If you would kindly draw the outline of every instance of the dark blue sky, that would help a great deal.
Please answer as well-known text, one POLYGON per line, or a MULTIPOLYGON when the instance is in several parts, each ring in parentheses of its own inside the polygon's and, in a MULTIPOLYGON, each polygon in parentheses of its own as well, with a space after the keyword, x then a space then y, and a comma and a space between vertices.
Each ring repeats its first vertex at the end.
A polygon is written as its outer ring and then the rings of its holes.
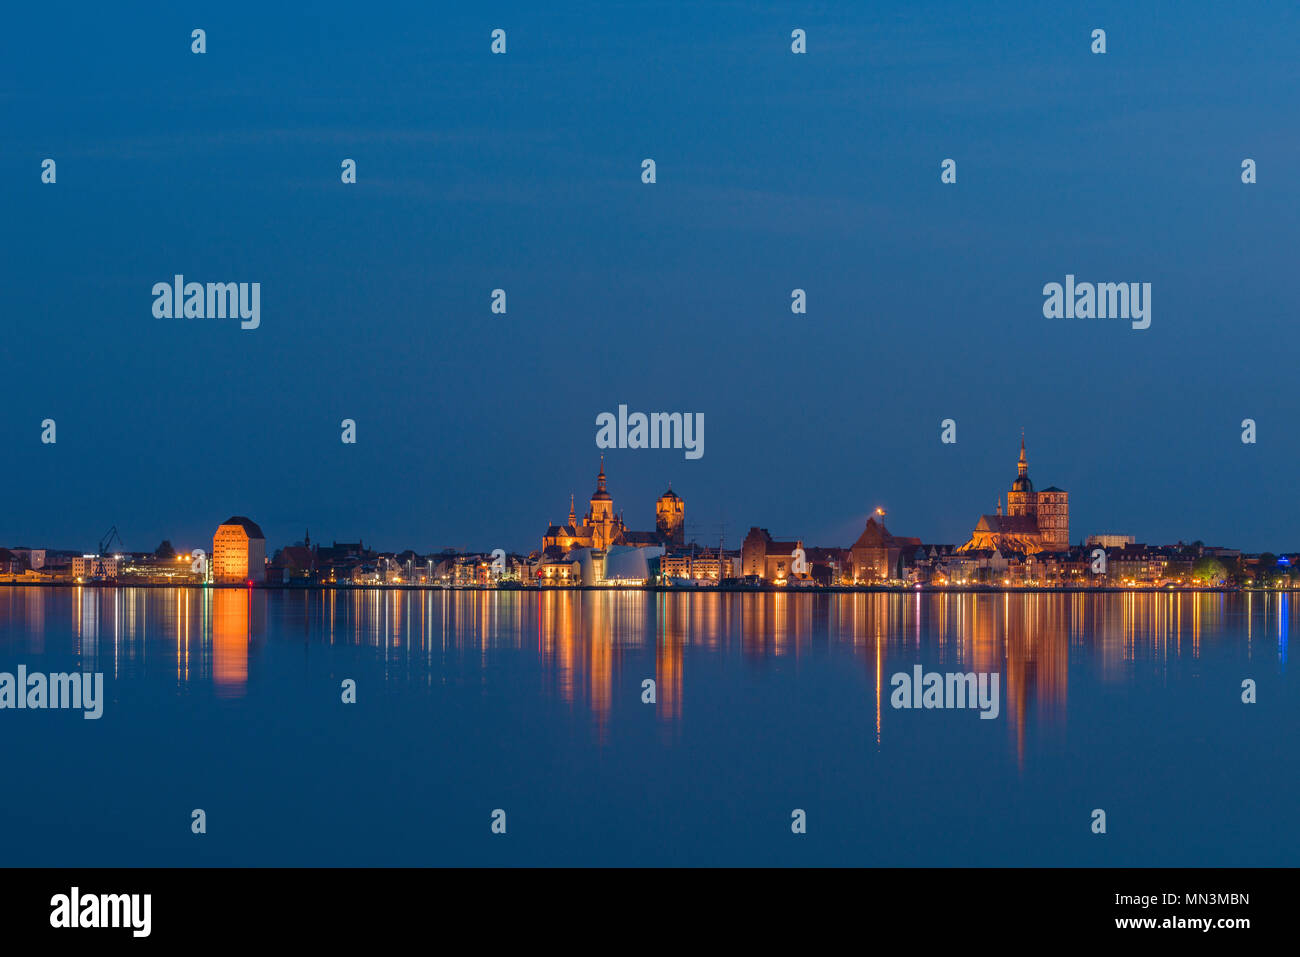
POLYGON ((653 527, 653 500, 671 480, 704 539, 725 519, 733 546, 752 523, 817 544, 849 544, 878 503, 896 533, 959 544, 1011 481, 1022 426, 1035 482, 1071 491, 1072 539, 1110 529, 1155 542, 1197 538, 1254 549, 1300 548, 1291 484, 1297 465, 1295 254, 1300 234, 1300 14, 1295 4, 816 4, 476 4, 324 4, 290 16, 265 3, 14 9, 2 34, 3 332, 5 494, 0 543, 87 549, 114 523, 129 548, 203 545, 232 512, 259 520, 274 548, 303 535, 397 547, 537 548, 545 525, 594 488, 596 414, 618 408, 705 413, 705 457, 687 462, 680 451, 614 451, 607 460, 611 491, 633 528, 653 527), (262 328, 243 332, 234 321, 154 319, 150 287, 178 272, 194 280, 262 283, 262 328), (1043 318, 1041 287, 1069 273, 1083 280, 1152 282, 1152 325, 1043 318), (488 53, 493 27, 508 30, 508 54, 488 53), (508 315, 489 313, 492 288, 508 290, 508 315), (808 290, 808 315, 789 313, 792 288, 808 290), (942 418, 958 420, 958 444, 939 444, 942 418), (808 55, 789 52, 792 28, 808 31, 808 55), (342 158, 357 159, 357 185, 339 183, 342 158), (1258 420, 1258 445, 1241 444, 1242 418, 1258 420), (58 421, 57 446, 39 443, 43 418, 58 421), (958 184, 939 183, 943 158, 958 160, 958 184), (357 445, 339 442, 342 418, 358 421, 357 445), (192 28, 207 29, 208 53, 190 54, 192 28), (1242 158, 1258 161, 1258 184, 1240 183, 1242 158), (39 183, 43 158, 57 160, 58 184, 39 183), (642 158, 658 161, 658 183, 640 183, 642 158), (1107 29, 1108 53, 1089 52, 1094 27, 1107 29))

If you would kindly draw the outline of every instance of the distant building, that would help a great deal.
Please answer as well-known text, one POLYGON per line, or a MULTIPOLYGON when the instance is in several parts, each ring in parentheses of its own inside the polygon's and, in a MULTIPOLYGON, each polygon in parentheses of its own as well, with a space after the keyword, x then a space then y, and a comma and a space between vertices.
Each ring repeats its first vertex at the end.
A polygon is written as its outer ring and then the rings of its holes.
POLYGON ((211 560, 212 580, 217 583, 237 583, 244 582, 263 583, 265 579, 265 536, 256 523, 244 516, 232 516, 218 527, 214 535, 211 560))
POLYGON ((912 559, 922 542, 916 538, 900 538, 892 535, 874 513, 868 520, 862 533, 849 550, 853 580, 860 582, 883 581, 903 578, 901 558, 912 559))
POLYGON ((795 550, 803 548, 802 541, 775 541, 766 528, 752 527, 741 545, 741 575, 746 576, 756 576, 768 581, 784 580, 793 576, 792 566, 795 550))
POLYGON ((907 578, 910 582, 919 584, 930 583, 947 584, 947 574, 945 563, 956 550, 952 544, 923 544, 914 548, 904 550, 903 563, 907 573, 907 578))
POLYGON ((1131 542, 1108 552, 1107 565, 1107 579, 1118 582, 1149 583, 1161 581, 1166 577, 1166 569, 1169 564, 1169 556, 1165 550, 1148 546, 1144 544, 1131 542))
POLYGON ((113 556, 85 555, 72 558, 71 574, 74 580, 79 579, 84 581, 96 578, 117 578, 119 570, 119 559, 113 556))
POLYGON ((660 562, 665 550, 661 547, 614 546, 607 551, 604 558, 600 576, 595 582, 627 585, 644 584, 660 571, 660 562))
POLYGON ((118 579, 122 581, 149 582, 163 584, 190 583, 195 581, 197 577, 192 569, 192 559, 188 556, 178 556, 171 559, 160 558, 152 553, 136 553, 124 555, 118 563, 118 579))
POLYGON ((490 555, 475 553, 455 556, 452 560, 451 571, 451 584, 455 587, 481 587, 493 584, 495 580, 492 571, 492 560, 490 555))
POLYGON ((805 548, 805 559, 809 567, 808 574, 813 581, 823 586, 839 585, 851 580, 852 564, 851 549, 836 547, 814 547, 810 546, 805 548))
POLYGON ((878 510, 868 520, 863 531, 854 544, 846 548, 806 546, 802 540, 777 541, 764 528, 752 527, 742 543, 739 573, 742 577, 763 579, 768 582, 831 585, 899 580, 905 577, 904 566, 911 564, 921 546, 920 539, 898 537, 890 534, 879 517, 884 510, 878 510))
POLYGON ((982 515, 974 528, 971 539, 959 550, 968 551, 993 549, 1002 552, 1017 552, 1028 555, 1043 551, 1055 552, 1069 550, 1069 506, 1068 493, 1054 486, 1037 492, 1027 474, 1027 461, 1023 436, 1017 476, 1007 496, 1007 513, 1003 516, 1000 499, 994 515, 982 515))
POLYGON ((1104 533, 1090 536, 1086 540, 1086 545, 1090 547, 1100 547, 1104 549, 1116 548, 1121 549, 1136 542, 1133 535, 1113 533, 1104 533))
MULTIPOLYGON (((373 551, 366 549, 361 541, 354 543, 342 543, 336 541, 330 546, 319 545, 315 550, 317 560, 319 564, 341 565, 346 564, 353 565, 358 564, 362 561, 376 557, 373 551)), ((309 538, 304 544, 310 547, 309 538)))
POLYGON ((578 560, 570 561, 560 557, 549 556, 544 553, 537 566, 537 580, 539 585, 543 587, 552 587, 569 586, 581 584, 582 575, 581 564, 578 560))
POLYGON ((1219 546, 1201 546, 1200 551, 1203 556, 1207 556, 1221 558, 1235 559, 1241 557, 1241 551, 1238 549, 1219 546))
POLYGON ((302 543, 285 547, 279 550, 267 570, 267 581, 274 583, 308 583, 317 577, 318 565, 316 552, 311 546, 309 530, 302 543))
POLYGON ((577 521, 572 496, 567 524, 561 526, 553 525, 549 526, 543 538, 543 549, 558 548, 564 551, 581 548, 603 549, 622 540, 624 529, 622 518, 614 513, 612 496, 608 491, 602 456, 601 463, 597 478, 597 487, 589 501, 589 508, 580 525, 577 521))
POLYGON ((660 573, 664 579, 682 579, 694 581, 718 581, 722 579, 735 577, 735 572, 738 564, 735 554, 717 549, 707 549, 682 548, 664 555, 660 562, 660 573))
POLYGON ((46 549, 35 549, 24 547, 16 547, 8 550, 13 555, 25 560, 28 568, 34 570, 38 570, 44 568, 46 557, 46 549))
POLYGON ((684 544, 684 522, 685 504, 683 499, 672 491, 671 482, 668 489, 656 502, 656 530, 663 543, 668 546, 679 546, 684 544))
POLYGON ((553 558, 575 549, 590 549, 605 550, 613 546, 650 547, 683 543, 685 502, 671 488, 656 502, 656 530, 652 532, 631 531, 625 523, 621 513, 616 513, 612 496, 608 490, 602 457, 597 479, 597 488, 590 498, 588 512, 578 521, 572 496, 566 524, 550 524, 543 537, 542 552, 553 558))

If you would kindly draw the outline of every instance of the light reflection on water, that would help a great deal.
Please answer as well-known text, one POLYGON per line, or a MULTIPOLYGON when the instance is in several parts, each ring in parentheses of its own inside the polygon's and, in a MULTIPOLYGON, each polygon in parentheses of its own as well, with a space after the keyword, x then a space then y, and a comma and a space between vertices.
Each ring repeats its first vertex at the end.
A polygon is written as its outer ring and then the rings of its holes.
POLYGON ((1285 663, 1295 602, 1287 594, 838 594, 42 588, 0 587, 0 669, 103 671, 107 700, 102 721, 30 711, 0 713, 0 763, 32 770, 23 787, 0 794, 0 816, 29 821, 9 850, 24 863, 168 864, 488 863, 1171 864, 1294 864, 1300 841, 1290 810, 1300 768, 1291 740, 1300 709, 1285 663), (920 664, 928 671, 996 672, 1002 680, 997 721, 967 713, 892 710, 890 677, 920 664), (507 801, 519 815, 521 834, 488 857, 477 828, 423 826, 422 820, 472 821, 507 801), (190 842, 188 808, 211 804, 224 828, 221 842, 190 842), (808 806, 818 827, 801 846, 787 842, 789 808, 808 806), (1087 814, 1105 806, 1118 833, 1091 842, 1087 814), (94 791, 104 813, 71 832, 86 786, 94 791), (361 703, 340 705, 340 681, 356 678, 361 703), (1241 681, 1259 682, 1259 705, 1241 704, 1241 681), (656 704, 642 705, 642 681, 656 680, 656 704))
POLYGON ((1072 659, 1102 681, 1122 683, 1141 671, 1163 676, 1172 661, 1198 661, 1207 642, 1249 663, 1261 657, 1284 669, 1290 619, 1297 612, 1287 593, 913 594, 870 593, 818 595, 776 593, 514 592, 368 590, 273 592, 233 589, 0 588, 0 631, 11 654, 42 655, 51 639, 50 615, 70 615, 72 648, 82 668, 118 677, 173 671, 179 684, 208 683, 220 697, 244 696, 262 642, 288 640, 369 647, 382 657, 389 682, 441 681, 447 662, 474 663, 484 684, 491 680, 491 657, 506 650, 533 656, 547 692, 588 711, 603 735, 613 704, 614 678, 626 656, 652 649, 660 720, 681 721, 687 715, 687 652, 795 662, 807 654, 843 651, 856 661, 876 710, 877 736, 889 691, 888 676, 918 662, 952 671, 1000 672, 1006 713, 1021 749, 1027 721, 1066 722, 1072 659))

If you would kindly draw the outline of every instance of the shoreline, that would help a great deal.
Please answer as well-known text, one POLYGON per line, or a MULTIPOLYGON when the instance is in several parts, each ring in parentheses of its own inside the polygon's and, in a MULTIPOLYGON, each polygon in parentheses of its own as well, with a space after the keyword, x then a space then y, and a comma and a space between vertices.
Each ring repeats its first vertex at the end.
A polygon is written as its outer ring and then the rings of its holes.
POLYGON ((451 586, 438 585, 351 583, 277 584, 117 582, 20 581, 0 582, 0 587, 47 588, 234 590, 302 592, 315 591, 395 591, 526 593, 610 592, 641 592, 677 594, 716 593, 740 594, 753 593, 805 595, 877 593, 906 594, 1033 594, 1118 593, 1287 593, 1300 590, 1300 585, 1286 588, 1251 587, 1222 585, 1216 586, 1027 586, 967 585, 954 586, 900 585, 825 586, 788 588, 771 585, 687 587, 658 585, 631 586, 574 585, 547 587, 532 586, 502 587, 479 585, 451 586))

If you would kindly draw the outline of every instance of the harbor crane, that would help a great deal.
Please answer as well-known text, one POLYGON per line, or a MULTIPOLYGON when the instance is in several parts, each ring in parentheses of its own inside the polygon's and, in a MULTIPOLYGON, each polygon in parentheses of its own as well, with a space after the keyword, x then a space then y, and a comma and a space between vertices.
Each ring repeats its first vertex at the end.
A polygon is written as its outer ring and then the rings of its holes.
POLYGON ((115 540, 119 549, 124 551, 124 544, 121 539, 116 525, 113 525, 101 540, 97 550, 97 560, 94 575, 98 578, 102 578, 105 573, 103 558, 115 540))

